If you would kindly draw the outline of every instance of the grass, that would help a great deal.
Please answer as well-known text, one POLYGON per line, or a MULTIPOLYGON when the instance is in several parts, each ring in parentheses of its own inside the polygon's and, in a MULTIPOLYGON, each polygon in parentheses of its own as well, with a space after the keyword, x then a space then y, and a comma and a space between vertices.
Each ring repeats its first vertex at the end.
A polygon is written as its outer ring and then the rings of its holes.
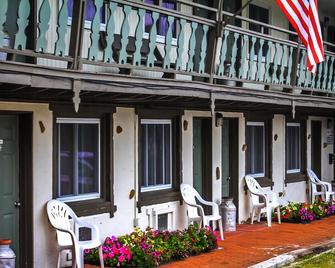
POLYGON ((326 268, 335 267, 335 251, 334 249, 320 254, 314 254, 308 255, 289 265, 284 267, 291 268, 326 268))

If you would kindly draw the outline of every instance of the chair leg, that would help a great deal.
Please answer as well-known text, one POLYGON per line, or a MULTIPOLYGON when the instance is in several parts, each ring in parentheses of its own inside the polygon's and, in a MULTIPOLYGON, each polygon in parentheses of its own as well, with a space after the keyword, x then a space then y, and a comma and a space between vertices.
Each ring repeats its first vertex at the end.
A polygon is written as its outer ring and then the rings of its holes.
POLYGON ((75 247, 72 247, 72 268, 76 268, 77 260, 76 252, 75 247))
POLYGON ((267 221, 268 227, 271 227, 272 209, 269 205, 266 209, 267 217, 267 221))
POLYGON ((280 208, 278 205, 277 209, 277 213, 278 223, 281 224, 281 217, 280 208))
POLYGON ((255 214, 255 208, 252 208, 251 219, 251 223, 252 225, 254 220, 255 214))
POLYGON ((260 222, 261 218, 261 211, 260 207, 257 211, 257 221, 260 222))
POLYGON ((61 249, 58 253, 57 266, 57 268, 60 268, 60 264, 61 252, 62 252, 61 249))
POLYGON ((222 223, 222 219, 219 219, 218 222, 220 232, 221 240, 223 241, 224 240, 223 229, 222 223))
POLYGON ((330 198, 330 195, 327 191, 326 193, 326 197, 325 201, 328 202, 329 202, 330 198))
POLYGON ((84 268, 84 254, 83 250, 79 247, 76 247, 75 253, 76 257, 76 260, 77 268, 84 268))
POLYGON ((100 265, 101 268, 104 268, 104 264, 103 255, 102 244, 101 247, 100 245, 98 249, 99 251, 100 265))

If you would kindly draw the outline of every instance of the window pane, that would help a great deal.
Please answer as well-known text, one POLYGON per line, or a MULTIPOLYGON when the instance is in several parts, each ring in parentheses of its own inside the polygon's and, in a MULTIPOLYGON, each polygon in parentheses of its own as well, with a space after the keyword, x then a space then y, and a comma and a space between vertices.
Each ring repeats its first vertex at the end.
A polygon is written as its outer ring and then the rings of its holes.
POLYGON ((157 226, 159 231, 169 230, 168 229, 168 213, 164 213, 166 214, 159 214, 158 217, 158 226, 157 226))
POLYGON ((248 134, 246 138, 247 140, 247 156, 248 160, 247 171, 248 174, 264 174, 265 172, 264 159, 265 161, 265 139, 264 126, 260 125, 248 125, 247 128, 247 132, 248 134))
POLYGON ((142 143, 142 187, 155 186, 169 184, 171 183, 171 124, 157 123, 141 123, 142 143))
MULTIPOLYGON (((94 1, 92 0, 86 0, 86 7, 85 20, 90 21, 92 21, 94 17, 96 8, 95 9, 94 1)), ((69 17, 72 17, 73 10, 73 6, 74 0, 68 0, 67 4, 68 14, 69 17)), ((103 5, 100 11, 100 19, 101 23, 105 23, 105 8, 103 5)))
POLYGON ((60 182, 59 196, 65 196, 74 194, 74 171, 73 167, 74 159, 74 128, 72 124, 60 124, 59 129, 59 133, 60 137, 59 142, 59 159, 60 163, 59 164, 59 178, 60 182))
POLYGON ((78 124, 78 150, 77 154, 78 168, 78 194, 97 193, 99 192, 99 128, 97 124, 78 124))
POLYGON ((287 126, 287 145, 286 158, 287 170, 300 170, 301 156, 301 151, 300 126, 287 126))

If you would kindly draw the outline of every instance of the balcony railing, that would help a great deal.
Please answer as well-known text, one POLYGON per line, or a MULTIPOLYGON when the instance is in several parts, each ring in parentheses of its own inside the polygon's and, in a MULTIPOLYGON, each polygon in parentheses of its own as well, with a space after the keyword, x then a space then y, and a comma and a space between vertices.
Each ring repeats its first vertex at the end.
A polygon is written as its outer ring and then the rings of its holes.
MULTIPOLYGON (((183 0, 176 0, 178 11, 131 0, 94 0, 95 12, 91 22, 85 21, 85 1, 74 0, 73 14, 68 14, 68 0, 41 0, 38 6, 34 6, 35 1, 21 0, 15 5, 16 1, 3 1, 0 6, 0 40, 0 60, 19 61, 62 68, 127 74, 186 80, 196 80, 210 83, 225 84, 237 81, 236 85, 251 83, 258 84, 262 87, 281 89, 287 91, 291 90, 308 92, 335 93, 335 53, 327 51, 325 63, 319 65, 315 76, 308 72, 306 66, 306 50, 297 43, 287 39, 289 35, 296 35, 293 32, 238 16, 242 26, 227 25, 222 30, 222 18, 233 15, 226 12, 221 13, 215 8, 183 0), (267 28, 271 31, 271 35, 250 31, 247 26, 252 22, 267 28), (163 17, 166 30, 165 36, 159 36, 159 22, 163 17), (106 10, 103 22, 100 13, 101 7, 106 10), (147 20, 151 20, 151 28, 145 27, 147 20), (287 36, 280 38, 275 36, 287 36)), ((335 48, 330 43, 327 47, 335 48)))

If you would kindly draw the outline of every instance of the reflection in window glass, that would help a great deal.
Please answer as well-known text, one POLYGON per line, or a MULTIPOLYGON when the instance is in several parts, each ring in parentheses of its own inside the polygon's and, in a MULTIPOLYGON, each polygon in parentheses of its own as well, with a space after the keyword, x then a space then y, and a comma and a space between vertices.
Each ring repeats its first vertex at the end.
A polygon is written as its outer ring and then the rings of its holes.
POLYGON ((300 172, 301 166, 301 135, 300 124, 288 123, 286 129, 287 133, 286 138, 287 136, 286 143, 286 160, 287 172, 289 173, 296 172, 300 172))

